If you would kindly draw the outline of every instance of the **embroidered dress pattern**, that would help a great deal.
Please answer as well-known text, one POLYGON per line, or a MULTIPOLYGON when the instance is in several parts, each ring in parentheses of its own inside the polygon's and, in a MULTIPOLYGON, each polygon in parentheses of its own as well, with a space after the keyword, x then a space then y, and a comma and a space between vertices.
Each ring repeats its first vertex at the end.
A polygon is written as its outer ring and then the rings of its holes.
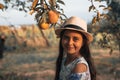
POLYGON ((62 66, 60 74, 60 79, 58 80, 91 80, 90 75, 89 69, 88 65, 86 61, 83 57, 80 57, 76 59, 66 66, 64 65, 65 61, 66 58, 64 58, 62 62, 62 66), (87 65, 87 71, 86 72, 78 73, 71 73, 71 72, 75 66, 75 65, 79 63, 83 63, 87 65))

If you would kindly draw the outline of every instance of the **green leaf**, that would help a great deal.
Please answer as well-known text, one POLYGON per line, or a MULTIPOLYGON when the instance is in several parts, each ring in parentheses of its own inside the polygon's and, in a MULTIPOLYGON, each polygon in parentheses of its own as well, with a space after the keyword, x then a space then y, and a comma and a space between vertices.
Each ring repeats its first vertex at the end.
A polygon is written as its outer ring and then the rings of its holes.
POLYGON ((93 5, 92 4, 89 8, 89 12, 93 9, 93 5))
POLYGON ((107 7, 104 5, 99 5, 99 7, 107 7))
POLYGON ((57 0, 58 3, 65 5, 65 3, 61 0, 57 0))

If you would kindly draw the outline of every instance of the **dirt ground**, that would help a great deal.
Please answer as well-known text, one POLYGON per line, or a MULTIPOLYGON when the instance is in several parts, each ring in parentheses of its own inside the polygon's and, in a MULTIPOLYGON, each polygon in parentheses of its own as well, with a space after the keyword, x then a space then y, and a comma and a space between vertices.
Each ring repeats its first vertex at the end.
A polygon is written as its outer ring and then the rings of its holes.
MULTIPOLYGON (((37 51, 33 51, 17 52, 6 52, 4 53, 4 57, 1 64, 2 66, 0 68, 0 80, 54 80, 55 66, 56 56, 57 58, 58 52, 58 47, 49 47, 47 48, 41 48, 41 49, 37 51)), ((112 55, 109 54, 109 50, 105 49, 91 49, 91 51, 95 64, 97 71, 97 80, 120 80, 120 58, 119 51, 115 50, 116 51, 113 51, 112 55)))

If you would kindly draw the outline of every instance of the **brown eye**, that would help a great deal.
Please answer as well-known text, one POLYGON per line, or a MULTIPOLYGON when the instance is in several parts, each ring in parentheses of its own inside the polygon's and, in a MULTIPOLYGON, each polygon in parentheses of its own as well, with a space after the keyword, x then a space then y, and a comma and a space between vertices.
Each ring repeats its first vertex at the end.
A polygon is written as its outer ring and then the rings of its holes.
POLYGON ((64 35, 63 38, 64 40, 68 40, 69 38, 69 37, 64 35))
POLYGON ((78 41, 80 39, 78 37, 74 37, 73 39, 74 41, 78 41))

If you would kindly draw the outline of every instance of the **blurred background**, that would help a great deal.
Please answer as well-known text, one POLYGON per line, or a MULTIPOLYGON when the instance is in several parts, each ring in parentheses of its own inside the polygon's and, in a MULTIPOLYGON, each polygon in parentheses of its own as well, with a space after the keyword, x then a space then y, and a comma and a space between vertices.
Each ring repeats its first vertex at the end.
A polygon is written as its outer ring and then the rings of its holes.
MULTIPOLYGON (((54 80, 55 66, 55 62, 58 55, 59 40, 56 36, 54 32, 54 27, 50 27, 49 29, 44 30, 40 29, 36 16, 37 12, 36 12, 31 15, 30 13, 31 9, 30 10, 33 0, 0 0, 0 36, 4 34, 5 38, 3 57, 0 61, 0 80, 54 80), (3 9, 3 4, 5 9, 3 9)), ((118 0, 83 0, 85 1, 77 0, 64 0, 65 5, 58 5, 64 10, 63 13, 68 17, 73 16, 77 16, 84 19, 88 24, 88 31, 92 33, 94 37, 94 41, 90 44, 91 51, 95 64, 97 71, 97 80, 120 80, 120 6, 120 1, 118 0)), ((61 0, 52 0, 55 1, 63 1, 61 0)), ((50 24, 52 25, 50 26, 56 26, 54 25, 50 24)))

